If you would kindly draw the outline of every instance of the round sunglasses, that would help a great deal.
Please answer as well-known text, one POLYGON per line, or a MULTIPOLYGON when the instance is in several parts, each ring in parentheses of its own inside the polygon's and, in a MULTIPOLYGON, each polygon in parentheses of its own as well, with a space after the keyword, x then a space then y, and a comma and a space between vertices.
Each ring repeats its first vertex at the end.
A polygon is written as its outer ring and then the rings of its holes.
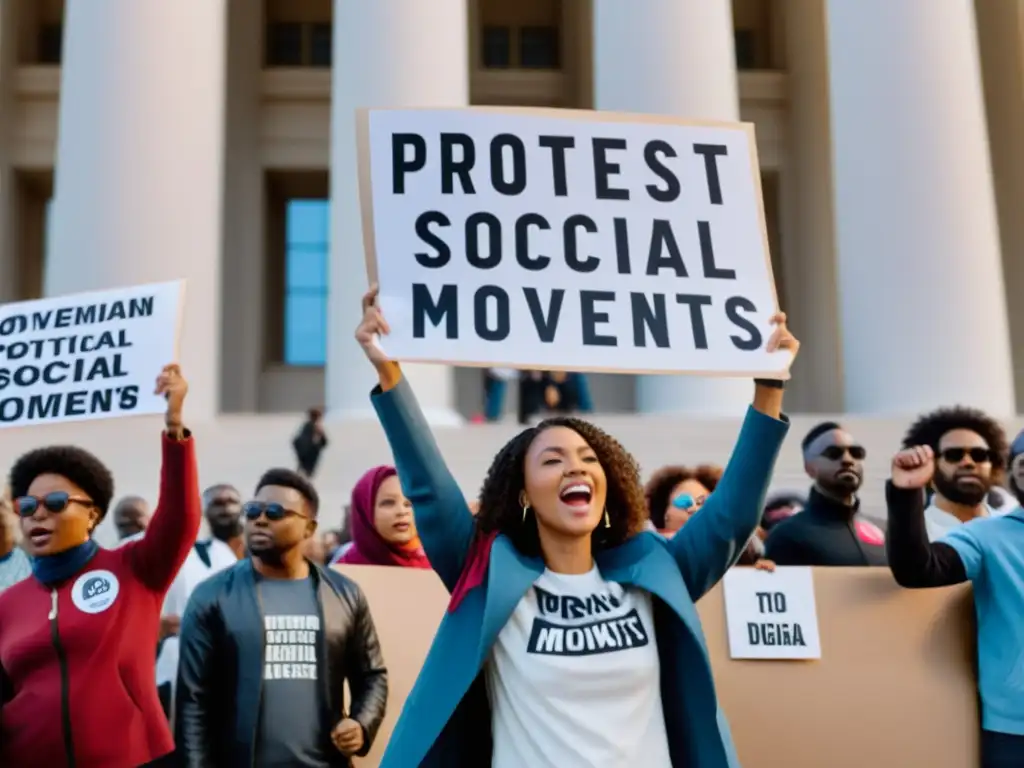
POLYGON ((88 507, 92 507, 96 505, 91 499, 75 497, 65 491, 55 491, 40 497, 30 496, 17 497, 14 501, 14 508, 18 515, 24 518, 30 517, 41 507, 52 513, 60 513, 65 511, 71 503, 76 503, 88 507))
POLYGON ((965 448, 963 447, 951 447, 941 451, 940 456, 947 462, 953 464, 958 464, 968 455, 975 464, 994 462, 996 454, 988 448, 978 447, 965 448))
POLYGON ((278 503, 272 503, 257 501, 249 501, 243 505, 242 509, 243 513, 248 520, 254 521, 265 515, 268 520, 272 522, 277 522, 289 516, 294 516, 302 518, 309 517, 295 510, 289 509, 278 503))

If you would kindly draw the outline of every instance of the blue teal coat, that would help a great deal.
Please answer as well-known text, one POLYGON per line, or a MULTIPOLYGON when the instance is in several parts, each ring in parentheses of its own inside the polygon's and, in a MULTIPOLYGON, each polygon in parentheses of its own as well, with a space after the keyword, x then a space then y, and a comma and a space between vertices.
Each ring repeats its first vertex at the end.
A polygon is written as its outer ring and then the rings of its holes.
MULTIPOLYGON (((760 520, 764 498, 788 424, 750 408, 723 477, 701 510, 670 541, 652 533, 636 535, 620 546, 596 554, 597 565, 604 579, 648 591, 655 599, 655 633, 659 652, 663 708, 673 768, 739 768, 727 722, 717 702, 710 661, 695 602, 715 585, 738 558, 760 520)), ((491 715, 482 671, 498 635, 529 588, 545 569, 542 559, 522 556, 505 536, 499 535, 492 546, 487 576, 482 586, 470 591, 455 610, 445 614, 419 676, 402 710, 380 768, 485 768, 491 764, 491 715)), ((462 572, 474 535, 476 525, 460 488, 446 466, 410 387, 404 380, 387 393, 375 390, 372 400, 391 447, 404 493, 412 502, 419 534, 429 560, 449 591, 453 590, 462 572)))

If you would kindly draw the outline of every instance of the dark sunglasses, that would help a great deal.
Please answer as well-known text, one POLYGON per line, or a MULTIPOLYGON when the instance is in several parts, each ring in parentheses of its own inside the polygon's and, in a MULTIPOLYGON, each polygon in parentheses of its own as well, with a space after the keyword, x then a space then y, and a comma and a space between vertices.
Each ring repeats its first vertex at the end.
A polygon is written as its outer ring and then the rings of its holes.
POLYGON ((866 449, 861 445, 841 446, 834 445, 826 447, 821 453, 821 456, 831 461, 835 461, 840 459, 848 452, 851 457, 855 460, 864 460, 866 456, 866 449))
POLYGON ((941 458, 947 462, 953 464, 961 463, 965 456, 969 455, 972 461, 977 464, 993 462, 993 453, 989 448, 975 447, 969 448, 955 447, 944 449, 940 454, 941 458))
POLYGON ((306 516, 297 511, 289 509, 278 503, 270 503, 258 501, 251 501, 244 504, 242 508, 243 513, 248 520, 255 521, 265 514, 266 518, 270 521, 275 522, 280 521, 289 516, 295 516, 305 518, 306 516))
POLYGON ((31 517, 41 506, 51 513, 60 513, 66 510, 70 504, 75 503, 89 507, 96 506, 91 499, 74 497, 64 491, 55 491, 41 497, 23 496, 14 500, 14 507, 19 516, 26 518, 31 517))

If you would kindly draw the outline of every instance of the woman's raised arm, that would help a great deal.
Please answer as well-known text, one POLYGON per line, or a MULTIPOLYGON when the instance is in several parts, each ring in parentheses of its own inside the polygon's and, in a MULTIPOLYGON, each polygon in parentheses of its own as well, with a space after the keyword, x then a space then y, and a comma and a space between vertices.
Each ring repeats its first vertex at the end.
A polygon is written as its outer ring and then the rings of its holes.
POLYGON ((463 493, 447 467, 408 381, 404 379, 397 363, 387 359, 376 343, 376 337, 388 333, 388 327, 376 303, 377 289, 373 286, 363 298, 363 318, 356 332, 356 339, 377 371, 380 384, 372 391, 372 401, 391 448, 403 492, 412 504, 417 529, 427 557, 449 591, 453 590, 462 572, 475 528, 475 522, 463 493))

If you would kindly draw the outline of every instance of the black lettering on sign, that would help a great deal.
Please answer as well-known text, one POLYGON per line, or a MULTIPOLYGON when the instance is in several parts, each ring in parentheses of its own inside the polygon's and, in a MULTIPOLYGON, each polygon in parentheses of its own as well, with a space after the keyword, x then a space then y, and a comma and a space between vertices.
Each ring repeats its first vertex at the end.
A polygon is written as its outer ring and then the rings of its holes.
POLYGON ((662 269, 670 269, 674 271, 676 276, 682 278, 688 277, 688 273, 685 267, 670 221, 656 218, 653 223, 646 273, 649 276, 657 276, 662 269))
POLYGON ((412 287, 413 338, 425 338, 427 319, 435 327, 440 327, 441 323, 445 321, 445 336, 449 339, 458 339, 458 302, 457 287, 453 284, 447 284, 443 286, 436 301, 432 296, 429 288, 425 284, 415 283, 412 287))
POLYGON ((736 279, 735 270, 719 268, 715 262, 715 257, 709 222, 703 221, 697 222, 704 277, 711 279, 736 279))
POLYGON ((708 349, 707 335, 703 312, 703 307, 711 305, 713 299, 709 296, 704 295, 676 294, 677 303, 689 306, 694 345, 696 349, 708 349))
POLYGON ((664 158, 676 158, 677 154, 674 148, 667 142, 660 140, 652 140, 645 145, 644 152, 644 158, 648 167, 664 184, 664 189, 660 185, 652 184, 647 185, 646 189, 651 199, 657 202, 667 203, 676 201, 681 193, 681 185, 678 178, 664 163, 664 158))
POLYGON ((550 264, 551 258, 543 255, 531 256, 529 245, 529 230, 531 226, 544 231, 550 230, 551 226, 545 218, 539 214, 533 213, 526 213, 518 218, 515 225, 515 236, 516 258, 518 264, 529 271, 537 271, 542 270, 550 264))
POLYGON ((611 187, 610 177, 620 175, 620 165, 608 159, 608 152, 615 150, 621 151, 627 149, 627 142, 620 138, 602 138, 594 137, 592 141, 593 160, 595 180, 595 193, 598 200, 629 200, 630 195, 628 189, 616 188, 611 187))
POLYGON ((468 263, 472 266, 481 269, 490 269, 498 266, 501 262, 502 252, 501 221, 494 214, 486 212, 479 212, 468 216, 466 223, 466 254, 468 263), (480 227, 486 228, 487 252, 485 256, 481 256, 480 239, 480 227))
POLYGON ((575 147, 575 139, 571 136, 540 136, 538 141, 539 147, 551 149, 552 173, 553 186, 555 196, 564 197, 568 195, 567 180, 566 155, 567 150, 575 147))
POLYGON ((697 144, 692 145, 695 154, 703 156, 709 200, 714 205, 723 205, 723 200, 717 158, 728 155, 727 145, 697 144))
POLYGON ((510 311, 508 294, 500 287, 492 285, 484 285, 475 292, 474 299, 474 325, 477 336, 486 341, 504 341, 510 333, 510 311), (494 306, 494 320, 493 324, 489 322, 489 306, 494 306))
POLYGON ((426 166, 427 152, 426 140, 420 135, 412 133, 395 133, 392 137, 392 187, 394 195, 403 195, 406 191, 406 176, 420 171, 426 166))
POLYGON ((469 195, 476 194, 470 174, 475 162, 475 146, 470 136, 462 133, 442 133, 440 137, 441 163, 441 190, 444 195, 454 194, 454 182, 457 177, 463 193, 469 195), (458 156, 455 155, 458 147, 458 156))
POLYGON ((730 340, 737 349, 744 351, 753 351, 761 348, 763 341, 762 334, 756 325, 745 317, 739 314, 740 310, 747 313, 756 313, 756 307, 753 302, 743 296, 734 296, 726 300, 725 307, 727 319, 748 334, 746 338, 734 334, 730 336, 730 340))
POLYGON ((760 613, 773 613, 779 614, 787 612, 787 604, 785 594, 781 592, 756 592, 755 594, 758 600, 759 610, 760 613))
POLYGON ((747 622, 748 638, 750 645, 774 647, 774 646, 789 647, 807 647, 801 625, 796 623, 747 622))
POLYGON ((492 139, 490 147, 491 163, 491 180, 493 188, 500 194, 508 196, 513 196, 521 194, 525 191, 527 182, 526 169, 526 152, 524 144, 520 138, 512 134, 499 134, 492 139), (506 156, 511 156, 511 162, 506 164, 506 156))
POLYGON ((627 221, 625 218, 617 217, 613 219, 615 247, 618 274, 631 274, 630 251, 627 221))
POLYGON ((649 332, 656 346, 660 348, 666 348, 670 347, 666 303, 664 294, 655 294, 650 297, 653 301, 653 306, 648 302, 648 298, 644 293, 634 292, 630 294, 632 313, 634 345, 641 348, 647 348, 647 336, 649 332))
POLYGON ((82 325, 101 324, 116 320, 129 320, 150 317, 154 310, 154 296, 145 296, 130 299, 60 308, 53 310, 39 310, 32 313, 31 317, 24 315, 11 315, 0 320, 0 337, 12 336, 26 332, 30 329, 36 332, 64 329, 82 325))
POLYGON ((581 290, 580 294, 582 327, 582 343, 587 346, 617 346, 618 343, 616 337, 597 333, 597 324, 609 322, 609 316, 607 312, 599 311, 596 306, 598 302, 615 302, 615 293, 610 291, 601 291, 581 290))
POLYGON ((0 367, 0 392, 11 386, 20 387, 30 387, 42 384, 54 386, 69 383, 79 384, 127 377, 129 373, 125 366, 122 354, 118 353, 112 355, 70 360, 54 360, 44 364, 33 364, 29 363, 12 367, 0 367))
POLYGON ((541 305, 538 291, 534 288, 526 287, 524 293, 530 313, 537 331, 539 340, 543 343, 550 343, 554 341, 565 294, 565 289, 552 289, 547 314, 541 305))
POLYGON ((600 261, 597 257, 589 256, 580 260, 577 238, 577 230, 582 230, 590 234, 596 234, 598 230, 597 224, 589 217, 583 214, 577 214, 567 218, 563 226, 564 254, 567 265, 576 272, 585 273, 593 272, 598 268, 600 261))
POLYGON ((116 412, 131 412, 138 406, 139 388, 135 384, 123 387, 106 388, 97 390, 80 390, 42 394, 35 394, 24 397, 12 396, 0 399, 0 423, 11 423, 23 420, 38 421, 49 419, 78 417, 116 412))
POLYGON ((418 216, 415 223, 415 231, 417 236, 427 245, 434 249, 435 253, 419 252, 415 253, 414 257, 419 264, 427 268, 440 268, 446 266, 451 260, 451 250, 447 243, 431 229, 432 226, 447 227, 451 225, 450 219, 443 213, 439 211, 426 211, 418 216))

